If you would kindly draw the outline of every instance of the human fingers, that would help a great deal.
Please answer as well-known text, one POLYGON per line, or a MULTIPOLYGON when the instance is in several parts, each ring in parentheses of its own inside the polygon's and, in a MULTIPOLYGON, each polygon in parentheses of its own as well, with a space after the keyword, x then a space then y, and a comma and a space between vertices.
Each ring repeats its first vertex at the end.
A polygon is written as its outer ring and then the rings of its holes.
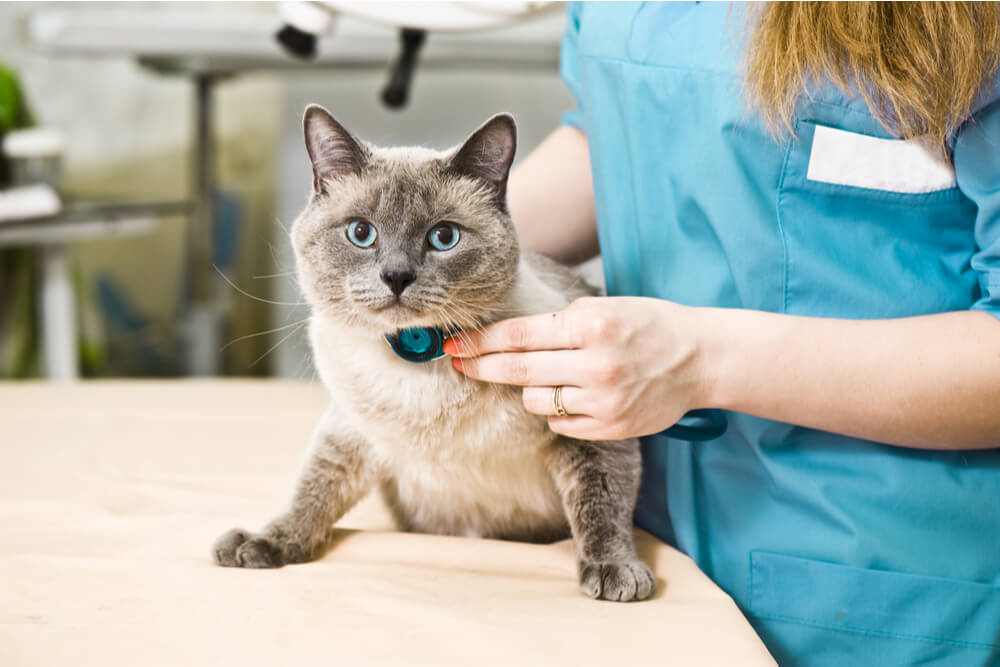
POLYGON ((514 352, 567 349, 578 347, 573 340, 571 324, 565 311, 545 314, 514 318, 499 321, 473 331, 465 331, 444 341, 444 352, 455 357, 474 357, 500 352, 514 352))
POLYGON ((620 422, 611 422, 584 415, 569 415, 565 417, 548 416, 549 429, 558 434, 583 440, 620 440, 639 435, 629 431, 628 426, 620 422))
POLYGON ((471 378, 488 382, 526 386, 542 386, 575 385, 580 383, 586 353, 574 350, 495 353, 469 358, 453 358, 452 363, 455 368, 471 378))
MULTIPOLYGON (((529 386, 524 388, 522 398, 525 409, 531 413, 544 416, 552 416, 557 414, 556 407, 555 386, 545 386, 541 387, 529 386)), ((586 390, 576 386, 558 385, 562 387, 558 399, 566 413, 572 415, 592 415, 586 390)))

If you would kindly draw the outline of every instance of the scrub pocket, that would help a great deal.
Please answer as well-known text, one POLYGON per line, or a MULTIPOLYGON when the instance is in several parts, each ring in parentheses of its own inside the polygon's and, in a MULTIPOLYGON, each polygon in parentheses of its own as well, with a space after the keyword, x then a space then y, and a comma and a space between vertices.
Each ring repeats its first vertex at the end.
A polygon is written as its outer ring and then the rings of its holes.
POLYGON ((781 665, 782 655, 806 657, 808 665, 992 665, 1000 661, 1000 587, 973 582, 857 568, 756 550, 750 554, 749 615, 781 665))
MULTIPOLYGON (((974 228, 975 206, 956 186, 950 165, 938 162, 913 142, 881 138, 839 127, 802 120, 796 124, 796 140, 789 144, 779 184, 777 213, 785 249, 784 312, 801 315, 871 319, 897 317, 968 309, 978 297, 978 281, 968 262, 975 251, 974 228)), ((851 114, 845 109, 841 115, 850 122, 851 114)))

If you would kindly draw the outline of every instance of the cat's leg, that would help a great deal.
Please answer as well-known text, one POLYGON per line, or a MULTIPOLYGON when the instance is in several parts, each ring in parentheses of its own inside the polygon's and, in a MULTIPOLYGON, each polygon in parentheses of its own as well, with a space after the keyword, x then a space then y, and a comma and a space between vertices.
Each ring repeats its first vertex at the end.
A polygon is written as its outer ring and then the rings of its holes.
POLYGON ((592 442, 560 437, 554 443, 548 457, 548 466, 562 499, 577 550, 579 583, 582 591, 590 597, 616 601, 642 600, 652 595, 655 580, 649 567, 637 557, 633 535, 633 515, 641 471, 641 463, 638 444, 635 440, 615 442, 592 442))
POLYGON ((333 524, 371 489, 381 476, 378 466, 371 460, 366 443, 361 437, 321 427, 314 435, 288 511, 273 519, 258 535, 238 528, 228 531, 217 540, 212 551, 215 562, 220 565, 249 568, 270 568, 313 560, 321 556, 332 536, 333 524))

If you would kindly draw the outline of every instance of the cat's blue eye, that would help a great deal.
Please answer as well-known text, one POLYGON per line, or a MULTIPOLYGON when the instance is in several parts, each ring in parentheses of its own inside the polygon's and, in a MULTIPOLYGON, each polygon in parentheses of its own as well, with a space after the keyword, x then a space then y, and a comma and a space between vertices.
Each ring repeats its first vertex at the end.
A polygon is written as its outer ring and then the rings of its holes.
POLYGON ((447 222, 443 222, 432 228, 428 234, 428 241, 431 247, 439 251, 445 251, 455 247, 459 240, 460 235, 458 226, 453 223, 447 222))
POLYGON ((355 245, 362 248, 366 248, 371 246, 375 242, 377 234, 376 228, 369 222, 362 220, 354 220, 348 225, 346 234, 348 239, 355 245))

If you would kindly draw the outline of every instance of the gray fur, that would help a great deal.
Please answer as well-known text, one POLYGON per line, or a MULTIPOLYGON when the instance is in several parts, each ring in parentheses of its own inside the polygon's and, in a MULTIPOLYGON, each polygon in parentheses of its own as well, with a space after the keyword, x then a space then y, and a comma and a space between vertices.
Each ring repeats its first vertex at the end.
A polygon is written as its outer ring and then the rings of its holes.
POLYGON ((314 167, 314 195, 291 229, 302 290, 314 310, 309 329, 317 368, 332 401, 318 428, 289 508, 257 534, 237 529, 223 535, 214 546, 214 560, 222 566, 273 567, 319 558, 331 542, 333 524, 373 487, 379 487, 402 530, 546 542, 572 535, 576 543, 581 591, 594 598, 625 601, 646 599, 653 591, 653 574, 637 557, 632 535, 632 517, 640 476, 638 442, 587 442, 559 436, 548 430, 546 419, 524 411, 519 388, 473 382, 453 369, 446 359, 414 365, 397 358, 383 341, 384 334, 412 326, 460 327, 466 331, 501 318, 559 310, 573 299, 594 293, 573 271, 539 255, 520 252, 503 196, 516 141, 513 118, 496 115, 456 149, 440 153, 424 149, 380 149, 360 142, 318 106, 308 108, 305 119, 306 142, 314 167), (436 251, 427 244, 427 233, 442 220, 460 225, 459 243, 449 251, 436 251), (353 219, 367 219, 377 230, 376 242, 366 249, 352 245, 345 232, 353 219), (416 280, 397 296, 380 276, 387 271, 413 272, 416 280))

